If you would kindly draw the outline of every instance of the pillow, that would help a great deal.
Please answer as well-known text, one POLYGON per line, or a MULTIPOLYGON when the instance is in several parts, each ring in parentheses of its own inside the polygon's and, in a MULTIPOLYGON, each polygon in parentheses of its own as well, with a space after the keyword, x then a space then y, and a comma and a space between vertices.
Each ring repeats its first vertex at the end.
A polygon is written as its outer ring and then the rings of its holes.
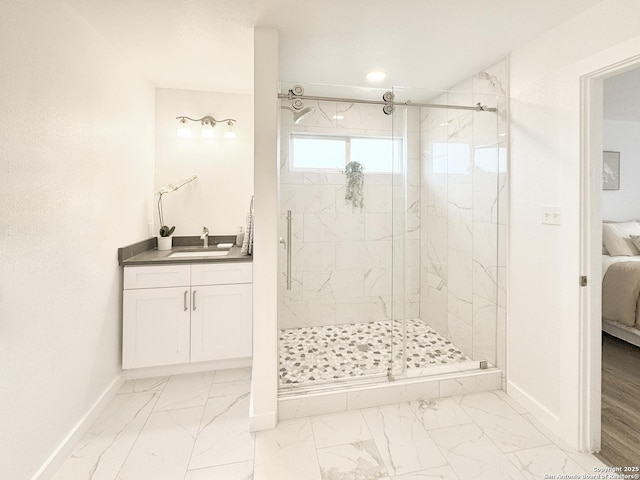
POLYGON ((633 221, 618 223, 603 223, 603 244, 611 256, 629 256, 640 255, 640 251, 632 241, 631 235, 640 236, 640 223, 633 221))
POLYGON ((640 235, 631 235, 630 237, 632 241, 632 242, 637 249, 640 250, 640 235))
POLYGON ((602 254, 605 255, 609 255, 609 253, 605 246, 604 247, 604 243, 603 242, 602 249, 602 254))

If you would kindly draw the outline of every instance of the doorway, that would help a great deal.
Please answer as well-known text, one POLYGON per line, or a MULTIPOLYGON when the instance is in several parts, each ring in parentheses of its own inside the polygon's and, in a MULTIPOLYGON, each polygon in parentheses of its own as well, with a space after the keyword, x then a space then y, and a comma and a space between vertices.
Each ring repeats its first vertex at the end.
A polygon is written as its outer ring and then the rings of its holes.
MULTIPOLYGON (((584 434, 580 436, 584 450, 601 451, 600 458, 614 466, 638 464, 630 458, 624 464, 621 431, 622 423, 629 423, 629 417, 621 402, 620 377, 627 368, 621 365, 620 353, 632 361, 640 361, 640 354, 636 358, 624 342, 611 337, 605 337, 603 345, 603 299, 607 308, 608 297, 603 298, 603 277, 612 263, 627 262, 626 254, 616 260, 617 255, 606 255, 603 249, 603 222, 623 222, 625 216, 638 217, 631 220, 640 220, 640 203, 636 214, 622 208, 620 182, 629 168, 613 172, 613 179, 607 178, 603 191, 603 168, 608 166, 607 172, 612 175, 611 166, 617 167, 621 157, 613 148, 611 132, 625 126, 613 124, 616 120, 611 117, 611 104, 605 109, 605 85, 629 75, 640 74, 640 57, 634 57, 593 72, 582 77, 581 139, 582 143, 581 168, 581 274, 588 283, 581 291, 581 382, 583 387, 580 406, 581 425, 584 434)), ((635 188, 627 174, 627 194, 635 188)), ((640 107, 637 122, 640 129, 640 107)), ((640 328, 638 328, 638 342, 640 345, 640 328)), ((610 329, 605 321, 605 331, 610 329)), ((638 177, 640 182, 640 163, 638 177)), ((638 94, 640 106, 640 88, 638 94)))

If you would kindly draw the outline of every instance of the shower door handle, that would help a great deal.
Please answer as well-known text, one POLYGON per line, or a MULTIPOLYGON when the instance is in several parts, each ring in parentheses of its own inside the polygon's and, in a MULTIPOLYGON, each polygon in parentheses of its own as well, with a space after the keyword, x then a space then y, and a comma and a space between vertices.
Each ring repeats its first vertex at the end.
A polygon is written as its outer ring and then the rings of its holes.
POLYGON ((286 286, 287 290, 291 290, 291 266, 292 260, 291 237, 292 233, 291 232, 291 227, 292 217, 291 210, 287 210, 287 238, 286 242, 285 247, 287 251, 287 277, 286 286))

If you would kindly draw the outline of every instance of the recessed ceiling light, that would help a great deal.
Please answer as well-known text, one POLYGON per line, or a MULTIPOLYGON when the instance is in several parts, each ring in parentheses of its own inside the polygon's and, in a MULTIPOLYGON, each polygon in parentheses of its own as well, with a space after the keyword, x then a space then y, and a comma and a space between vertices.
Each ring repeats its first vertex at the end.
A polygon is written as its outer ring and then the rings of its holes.
POLYGON ((337 120, 341 120, 345 118, 344 115, 338 114, 335 115, 334 114, 332 118, 337 120))
POLYGON ((366 80, 370 82, 375 83, 383 81, 386 77, 386 73, 381 71, 373 71, 366 74, 366 80))

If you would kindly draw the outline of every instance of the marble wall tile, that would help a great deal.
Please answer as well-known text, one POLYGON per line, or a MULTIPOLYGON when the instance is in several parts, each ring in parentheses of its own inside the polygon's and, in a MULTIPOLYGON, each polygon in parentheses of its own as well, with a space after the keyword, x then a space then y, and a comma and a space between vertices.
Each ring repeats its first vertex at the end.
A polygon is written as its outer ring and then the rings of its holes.
POLYGON ((335 300, 335 323, 340 324, 389 320, 391 317, 391 304, 392 300, 391 296, 380 296, 376 297, 348 298, 335 300))
POLYGON ((394 475, 404 474, 446 465, 446 461, 431 438, 413 412, 408 404, 395 405, 364 410, 363 414, 389 474, 394 475))
POLYGON ((448 322, 447 329, 444 333, 450 341, 456 345, 461 350, 468 355, 472 355, 473 310, 472 312, 472 302, 461 299, 449 293, 448 300, 448 322))
POLYGON ((488 436, 476 424, 467 424, 430 431, 431 436, 444 455, 449 464, 461 479, 470 480, 524 480, 525 478, 514 464, 499 450, 488 436))
MULTIPOLYGON (((339 214, 321 213, 319 214, 304 214, 304 221, 303 232, 305 242, 358 241, 365 240, 365 223, 371 215, 357 214, 339 214)), ((371 214, 374 215, 386 215, 384 214, 371 214)))
POLYGON ((351 298, 356 298, 365 296, 365 271, 361 270, 333 270, 322 272, 303 272, 303 296, 304 300, 321 300, 351 298))
POLYGON ((393 244, 391 240, 380 240, 378 241, 369 241, 365 242, 366 257, 365 268, 392 268, 392 252, 393 244))
POLYGON ((305 185, 283 184, 280 189, 280 201, 281 211, 285 212, 290 209, 294 213, 320 213, 322 210, 321 191, 323 187, 319 185, 305 185))
POLYGON ((504 373, 506 370, 506 308, 500 305, 497 310, 496 343, 496 364, 504 373))
POLYGON ((366 241, 374 241, 391 240, 393 232, 393 215, 390 213, 372 213, 366 215, 364 218, 365 227, 364 232, 366 241))
POLYGON ((498 292, 498 268, 494 266, 495 267, 486 266, 474 259, 473 268, 473 294, 492 301, 497 302, 498 292))
MULTIPOLYGON (((364 207, 365 213, 392 213, 392 191, 393 187, 389 185, 372 185, 367 184, 363 186, 364 207)), ((344 203, 344 189, 337 195, 341 195, 344 203)), ((338 198, 336 204, 340 203, 338 198)))
MULTIPOLYGON (((473 220, 477 222, 494 223, 498 223, 498 179, 496 173, 488 172, 482 170, 476 166, 474 173, 473 196, 473 220)), ((476 154, 481 150, 490 154, 497 153, 497 148, 476 149, 476 154)))
POLYGON ((449 184, 446 173, 432 173, 429 177, 424 185, 426 188, 426 195, 421 193, 421 196, 423 203, 421 207, 427 215, 432 216, 446 218, 448 214, 448 186, 449 184))
MULTIPOLYGON (((340 270, 347 269, 363 269, 371 267, 366 248, 366 242, 356 241, 350 242, 335 242, 335 268, 340 270)), ((389 242, 389 250, 391 247, 391 242, 389 242)))
POLYGON ((275 429, 257 432, 256 435, 254 480, 298 480, 303 478, 307 480, 322 480, 310 421, 306 419, 281 421, 275 429))
POLYGON ((360 390, 349 392, 347 395, 347 406, 349 410, 361 408, 368 408, 380 405, 387 405, 431 399, 439 396, 439 383, 436 379, 432 381, 401 385, 388 384, 381 388, 367 388, 360 390))
POLYGON ((485 360, 494 365, 497 363, 497 354, 496 349, 497 341, 497 306, 495 301, 485 299, 474 294, 473 301, 473 326, 472 337, 473 341, 472 358, 479 361, 485 360))
POLYGON ((506 82, 507 78, 506 61, 502 60, 482 70, 473 76, 473 91, 478 93, 493 94, 501 96, 506 96, 506 82))
MULTIPOLYGON (((152 410, 161 392, 156 390, 142 393, 125 393, 116 395, 93 425, 83 437, 71 455, 64 463, 53 478, 55 480, 82 479, 101 480, 113 480, 121 468, 152 410)), ((128 382, 127 390, 134 388, 137 381, 137 388, 154 388, 165 383, 167 378, 163 376, 163 381, 159 383, 157 378, 147 382, 140 380, 128 382)))
POLYGON ((392 273, 390 269, 376 268, 369 268, 364 271, 364 295, 371 297, 384 296, 392 294, 392 273))
POLYGON ((331 270, 336 268, 336 242, 292 242, 291 248, 292 262, 291 268, 293 272, 314 271, 324 271, 331 270))
MULTIPOLYGON (((291 300, 278 303, 278 328, 283 329, 313 326, 331 325, 337 323, 336 310, 336 302, 333 300, 321 301, 299 301, 291 300)), ((344 324, 349 322, 340 322, 344 324)))
POLYGON ((123 480, 143 478, 152 478, 156 480, 173 480, 184 477, 198 430, 204 407, 189 408, 157 412, 151 414, 131 450, 117 477, 118 480, 123 480), (157 432, 162 432, 161 436, 157 432))
POLYGON ((359 410, 354 410, 335 414, 315 416, 311 419, 312 427, 317 448, 321 448, 370 440, 371 436, 364 418, 359 410))
POLYGON ((278 416, 279 420, 285 420, 301 418, 317 415, 332 414, 340 412, 345 412, 347 409, 347 404, 346 393, 340 391, 340 393, 318 396, 309 396, 294 398, 282 398, 278 400, 278 416))
POLYGON ((427 279, 426 290, 423 282, 422 288, 420 315, 432 328, 445 335, 448 330, 448 290, 445 283, 443 283, 439 277, 429 273, 427 279))
POLYGON ((470 393, 497 390, 501 389, 501 377, 500 372, 496 371, 481 375, 468 376, 443 380, 440 383, 440 395, 443 397, 458 395, 462 395, 470 393))
MULTIPOLYGON (((489 112, 473 112, 473 140, 475 146, 483 146, 496 144, 498 140, 498 114, 489 112)), ((497 107, 498 97, 489 95, 474 94, 474 104, 480 103, 485 106, 492 108, 497 107)))
POLYGON ((472 256, 467 253, 451 251, 448 261, 448 280, 447 284, 449 293, 462 301, 471 302, 473 294, 472 283, 472 269, 473 265, 472 256))
POLYGON ((317 452, 323 480, 341 480, 347 478, 358 480, 373 480, 387 478, 387 472, 379 452, 375 444, 371 439, 365 441, 323 448, 319 448, 317 452))

